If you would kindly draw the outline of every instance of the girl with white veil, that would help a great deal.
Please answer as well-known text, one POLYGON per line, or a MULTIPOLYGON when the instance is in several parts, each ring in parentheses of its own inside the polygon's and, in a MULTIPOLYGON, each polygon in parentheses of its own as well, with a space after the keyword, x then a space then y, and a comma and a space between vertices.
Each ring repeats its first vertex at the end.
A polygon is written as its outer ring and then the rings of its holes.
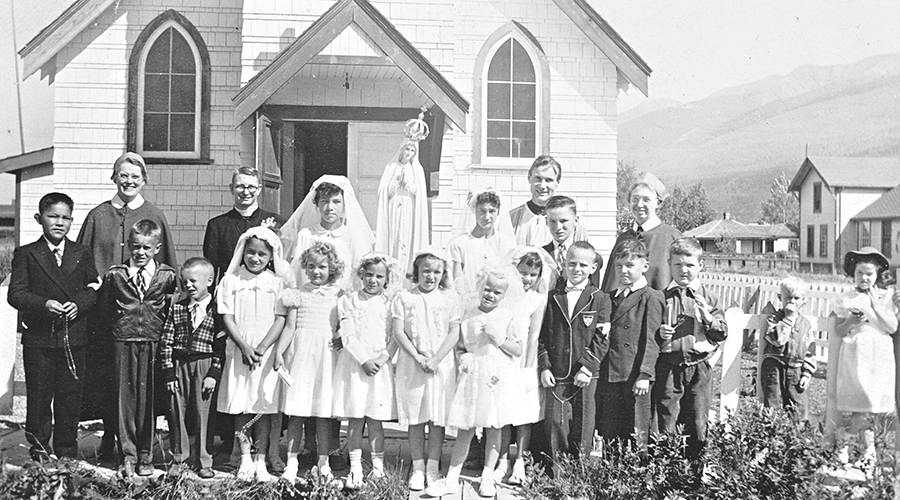
POLYGON ((497 264, 508 263, 516 250, 517 246, 507 209, 501 202, 500 195, 492 188, 488 187, 469 191, 466 206, 453 232, 458 235, 450 242, 449 251, 452 262, 452 274, 456 288, 462 296, 475 290, 477 274, 490 263, 497 264))
POLYGON ((397 261, 404 272, 410 269, 414 252, 429 245, 429 220, 427 204, 427 188, 425 182, 424 170, 419 160, 419 142, 428 136, 428 128, 421 113, 418 118, 407 121, 405 128, 405 138, 394 160, 385 167, 378 189, 378 209, 377 213, 375 251, 390 255, 397 261))
MULTIPOLYGON (((350 181, 345 176, 323 175, 313 183, 310 191, 281 229, 281 237, 286 250, 285 255, 289 255, 298 287, 306 282, 306 275, 300 267, 300 255, 317 240, 328 241, 334 245, 340 258, 349 269, 355 266, 364 255, 372 251, 374 236, 356 197, 350 181)), ((351 273, 347 273, 335 284, 342 289, 349 288, 352 282, 351 273)))

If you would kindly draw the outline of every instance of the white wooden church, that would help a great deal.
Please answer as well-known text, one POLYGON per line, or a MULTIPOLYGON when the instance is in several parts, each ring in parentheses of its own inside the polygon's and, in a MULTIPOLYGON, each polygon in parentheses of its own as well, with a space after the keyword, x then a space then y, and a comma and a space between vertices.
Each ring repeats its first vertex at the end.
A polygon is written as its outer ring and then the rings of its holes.
POLYGON ((254 165, 264 174, 263 206, 287 215, 299 203, 313 181, 323 173, 347 174, 368 214, 374 217, 377 185, 383 168, 400 147, 404 122, 424 109, 432 132, 419 152, 429 186, 433 243, 445 245, 469 187, 491 185, 507 195, 511 208, 528 199, 527 168, 538 154, 553 154, 565 168, 558 192, 575 198, 593 241, 605 255, 614 242, 617 141, 617 94, 630 86, 646 95, 650 68, 585 0, 77 0, 18 50, 22 87, 41 87, 49 98, 22 105, 24 117, 48 117, 37 129, 45 140, 28 137, 22 154, 0 155, 0 171, 16 174, 18 241, 29 242, 41 233, 31 217, 41 195, 54 189, 68 193, 76 200, 74 238, 88 209, 116 193, 110 178, 112 161, 127 149, 145 156, 150 178, 143 194, 166 212, 174 232, 180 260, 200 253, 206 220, 230 208, 232 199, 227 187, 232 171, 242 165, 254 165))

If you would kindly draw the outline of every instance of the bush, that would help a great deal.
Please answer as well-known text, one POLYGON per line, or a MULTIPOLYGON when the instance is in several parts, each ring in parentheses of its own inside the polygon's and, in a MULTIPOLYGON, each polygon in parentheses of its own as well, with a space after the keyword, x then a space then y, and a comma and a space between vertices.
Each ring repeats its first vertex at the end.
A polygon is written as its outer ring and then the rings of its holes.
POLYGON ((286 500, 305 499, 328 500, 394 500, 407 499, 409 495, 408 487, 398 471, 387 467, 385 477, 366 483, 364 487, 356 491, 342 491, 340 481, 329 483, 320 482, 308 474, 294 486, 285 481, 262 483, 240 481, 234 478, 214 481, 200 481, 164 475, 142 482, 133 482, 122 479, 107 479, 85 468, 59 468, 42 466, 31 463, 16 472, 9 472, 4 468, 0 475, 0 499, 15 498, 57 498, 94 500, 107 499, 162 500, 176 499, 183 500, 217 499, 232 500, 286 500))
POLYGON ((10 272, 11 268, 11 263, 13 255, 14 245, 14 234, 12 230, 4 228, 0 228, 0 282, 2 282, 10 272))
POLYGON ((695 483, 690 464, 682 455, 684 437, 679 435, 658 436, 651 445, 649 459, 643 459, 637 451, 625 446, 609 451, 602 457, 560 458, 557 463, 559 472, 553 479, 537 468, 530 468, 532 480, 522 491, 526 500, 613 499, 829 499, 862 498, 881 499, 893 497, 893 459, 889 459, 863 482, 854 484, 825 474, 827 464, 834 462, 832 451, 824 447, 821 430, 807 425, 796 425, 784 411, 763 408, 754 400, 742 400, 740 414, 729 418, 727 427, 724 423, 711 424, 703 461, 706 465, 702 481, 695 483))

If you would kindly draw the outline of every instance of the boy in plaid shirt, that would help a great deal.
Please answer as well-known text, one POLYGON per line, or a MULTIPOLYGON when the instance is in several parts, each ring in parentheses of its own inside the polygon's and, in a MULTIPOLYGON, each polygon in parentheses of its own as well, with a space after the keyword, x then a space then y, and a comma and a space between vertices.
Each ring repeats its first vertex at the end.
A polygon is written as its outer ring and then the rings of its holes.
POLYGON ((170 473, 181 473, 188 465, 198 471, 199 477, 205 479, 213 478, 212 457, 206 446, 211 397, 214 392, 222 370, 225 347, 225 334, 221 316, 216 312, 216 304, 209 292, 213 280, 214 270, 210 261, 201 257, 192 257, 184 263, 181 272, 186 293, 174 300, 164 326, 160 346, 161 365, 167 382, 167 388, 172 397, 168 416, 171 444, 174 460, 170 473))

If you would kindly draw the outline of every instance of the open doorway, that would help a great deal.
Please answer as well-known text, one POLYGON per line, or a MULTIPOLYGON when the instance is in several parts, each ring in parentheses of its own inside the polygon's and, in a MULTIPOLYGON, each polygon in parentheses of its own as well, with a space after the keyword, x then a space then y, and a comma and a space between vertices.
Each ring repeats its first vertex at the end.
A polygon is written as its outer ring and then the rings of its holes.
POLYGON ((347 136, 348 126, 346 122, 300 121, 294 123, 294 156, 293 209, 297 207, 309 191, 316 179, 325 174, 340 175, 347 176, 347 136))

